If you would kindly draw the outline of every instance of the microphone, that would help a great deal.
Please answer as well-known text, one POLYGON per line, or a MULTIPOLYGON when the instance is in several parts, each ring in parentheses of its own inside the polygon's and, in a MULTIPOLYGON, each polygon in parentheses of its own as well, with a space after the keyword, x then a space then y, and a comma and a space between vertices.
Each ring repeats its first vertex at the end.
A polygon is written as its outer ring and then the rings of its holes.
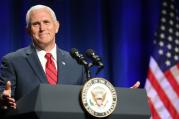
POLYGON ((102 62, 101 63, 101 58, 97 55, 95 53, 92 49, 88 49, 86 52, 86 56, 92 60, 93 61, 93 65, 96 65, 100 67, 101 70, 104 66, 102 62))
POLYGON ((85 59, 83 55, 79 53, 79 52, 76 48, 72 48, 70 52, 71 56, 76 59, 78 63, 83 65, 87 67, 88 65, 87 61, 85 61, 85 59))

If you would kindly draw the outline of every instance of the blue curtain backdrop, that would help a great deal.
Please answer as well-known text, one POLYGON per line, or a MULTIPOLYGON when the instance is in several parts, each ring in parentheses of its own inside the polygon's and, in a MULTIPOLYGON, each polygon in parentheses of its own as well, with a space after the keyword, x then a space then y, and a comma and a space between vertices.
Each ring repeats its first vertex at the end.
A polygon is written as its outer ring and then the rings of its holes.
POLYGON ((47 5, 53 9, 56 13, 58 19, 61 25, 60 31, 57 36, 57 43, 59 47, 68 51, 72 48, 76 47, 80 51, 84 53, 86 49, 91 48, 95 50, 97 54, 101 56, 105 66, 104 70, 97 76, 101 76, 109 80, 116 86, 125 87, 129 87, 139 80, 142 84, 141 87, 143 87, 145 82, 148 66, 150 53, 152 50, 151 43, 152 45, 153 35, 157 27, 159 19, 160 7, 160 0, 1 0, 0 15, 1 15, 0 22, 0 57, 10 52, 14 51, 18 49, 26 46, 31 43, 31 39, 26 32, 25 27, 25 19, 26 11, 32 6, 38 4, 42 4, 47 5))

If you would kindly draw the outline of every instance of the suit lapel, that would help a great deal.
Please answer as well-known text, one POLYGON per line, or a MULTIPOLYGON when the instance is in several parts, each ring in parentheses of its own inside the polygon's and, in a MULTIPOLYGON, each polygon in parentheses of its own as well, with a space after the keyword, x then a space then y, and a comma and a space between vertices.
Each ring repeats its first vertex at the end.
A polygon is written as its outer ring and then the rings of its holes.
POLYGON ((57 49, 57 60, 58 74, 58 84, 64 84, 64 75, 62 74, 65 74, 64 70, 65 72, 64 68, 66 67, 63 67, 67 64, 66 63, 64 60, 64 55, 62 51, 58 48, 57 49))
POLYGON ((27 57, 27 61, 28 61, 35 74, 38 78, 39 80, 40 78, 40 82, 44 83, 48 83, 46 77, 45 73, 38 58, 37 54, 33 45, 31 45, 27 51, 26 53, 27 57))

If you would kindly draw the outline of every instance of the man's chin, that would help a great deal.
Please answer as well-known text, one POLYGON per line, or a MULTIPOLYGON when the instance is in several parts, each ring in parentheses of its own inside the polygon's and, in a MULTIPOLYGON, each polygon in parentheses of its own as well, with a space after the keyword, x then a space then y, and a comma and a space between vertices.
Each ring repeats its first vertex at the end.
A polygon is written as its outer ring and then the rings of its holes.
POLYGON ((48 50, 47 51, 52 49, 54 45, 49 43, 42 43, 38 45, 38 48, 41 50, 46 50, 44 51, 48 50))

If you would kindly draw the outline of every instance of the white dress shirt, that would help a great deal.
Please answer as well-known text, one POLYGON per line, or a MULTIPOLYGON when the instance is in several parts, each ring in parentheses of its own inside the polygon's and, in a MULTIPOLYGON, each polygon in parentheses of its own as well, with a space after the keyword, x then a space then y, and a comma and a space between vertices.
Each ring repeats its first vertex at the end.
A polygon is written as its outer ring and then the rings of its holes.
POLYGON ((45 57, 46 53, 51 53, 52 54, 52 58, 55 64, 56 70, 57 68, 57 51, 56 44, 53 49, 49 52, 47 52, 43 50, 36 49, 37 54, 43 68, 43 69, 45 73, 45 68, 47 60, 45 57))

